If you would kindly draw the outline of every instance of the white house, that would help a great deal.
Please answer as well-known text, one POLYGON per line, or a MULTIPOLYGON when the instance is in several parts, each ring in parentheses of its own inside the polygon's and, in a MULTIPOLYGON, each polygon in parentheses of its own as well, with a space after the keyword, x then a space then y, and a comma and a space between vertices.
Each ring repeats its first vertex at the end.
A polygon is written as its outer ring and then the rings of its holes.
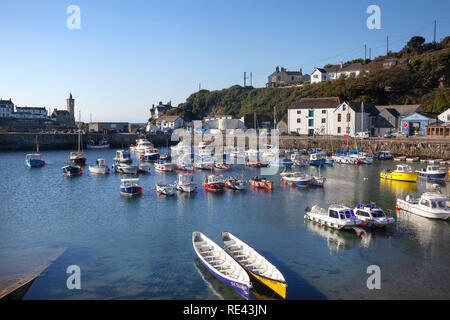
POLYGON ((438 120, 442 122, 449 123, 450 123, 450 108, 438 115, 438 120))
POLYGON ((301 135, 345 135, 354 136, 357 132, 366 131, 370 131, 372 121, 371 119, 374 113, 375 107, 371 104, 367 103, 363 103, 363 109, 361 103, 349 102, 341 102, 338 97, 329 97, 327 98, 304 98, 292 104, 288 109, 288 132, 291 133, 295 132, 301 135))
POLYGON ((363 65, 360 63, 354 63, 346 64, 340 63, 342 64, 328 66, 325 68, 314 68, 311 74, 311 83, 316 83, 331 80, 335 80, 344 75, 348 77, 352 76, 357 77, 363 70, 363 65))
POLYGON ((180 116, 174 115, 173 116, 167 115, 161 115, 156 121, 156 126, 162 131, 170 129, 170 130, 174 130, 180 128, 184 126, 184 122, 182 118, 180 116))
POLYGON ((338 97, 330 97, 326 98, 303 98, 298 101, 293 103, 288 109, 288 132, 290 133, 294 132, 301 135, 311 135, 318 134, 323 135, 332 134, 332 128, 330 124, 331 118, 333 116, 333 112, 341 103, 338 97))

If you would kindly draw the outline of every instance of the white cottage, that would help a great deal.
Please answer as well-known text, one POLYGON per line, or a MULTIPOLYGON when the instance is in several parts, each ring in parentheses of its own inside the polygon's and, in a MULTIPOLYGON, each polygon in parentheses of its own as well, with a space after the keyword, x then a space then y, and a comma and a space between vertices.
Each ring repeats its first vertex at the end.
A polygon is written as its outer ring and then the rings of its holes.
POLYGON ((441 122, 450 123, 450 108, 438 115, 438 120, 441 122))

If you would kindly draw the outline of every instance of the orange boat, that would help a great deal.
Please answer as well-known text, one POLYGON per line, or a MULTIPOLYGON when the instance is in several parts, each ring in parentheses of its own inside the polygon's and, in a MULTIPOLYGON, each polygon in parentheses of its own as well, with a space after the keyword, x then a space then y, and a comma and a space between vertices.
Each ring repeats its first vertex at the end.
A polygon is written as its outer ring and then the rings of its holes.
POLYGON ((265 189, 270 190, 273 188, 273 182, 264 178, 255 177, 249 180, 250 184, 252 187, 261 188, 265 189))

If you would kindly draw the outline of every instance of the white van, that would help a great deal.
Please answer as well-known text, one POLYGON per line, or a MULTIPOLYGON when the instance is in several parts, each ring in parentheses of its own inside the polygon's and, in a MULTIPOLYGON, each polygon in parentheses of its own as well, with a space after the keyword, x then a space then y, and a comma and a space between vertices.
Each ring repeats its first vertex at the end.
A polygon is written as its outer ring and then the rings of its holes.
POLYGON ((355 138, 368 139, 369 137, 369 132, 365 131, 366 132, 358 132, 355 134, 355 138))

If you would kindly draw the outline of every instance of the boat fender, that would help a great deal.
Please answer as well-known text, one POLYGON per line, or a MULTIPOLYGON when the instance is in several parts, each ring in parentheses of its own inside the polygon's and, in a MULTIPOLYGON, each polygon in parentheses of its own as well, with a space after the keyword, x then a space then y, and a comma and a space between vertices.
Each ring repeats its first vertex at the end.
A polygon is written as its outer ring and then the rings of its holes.
POLYGON ((399 211, 399 206, 397 204, 395 208, 396 208, 396 211, 399 211))

